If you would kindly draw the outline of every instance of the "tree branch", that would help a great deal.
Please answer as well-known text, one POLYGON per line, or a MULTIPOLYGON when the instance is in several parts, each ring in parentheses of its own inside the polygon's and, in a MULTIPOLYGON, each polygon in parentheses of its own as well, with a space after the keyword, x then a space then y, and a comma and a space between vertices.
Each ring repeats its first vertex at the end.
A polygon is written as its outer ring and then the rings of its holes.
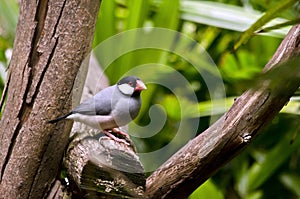
POLYGON ((99 134, 95 136, 89 136, 82 138, 73 140, 66 154, 64 162, 71 183, 76 182, 72 187, 77 187, 77 190, 80 190, 81 197, 85 196, 88 198, 114 198, 119 197, 124 198, 128 197, 141 198, 144 192, 146 179, 145 177, 144 170, 138 157, 131 147, 113 140, 112 140, 103 134, 99 134))
POLYGON ((8 89, 6 105, 0 123, 0 196, 4 198, 43 198, 49 190, 57 174, 68 139, 71 126, 70 122, 62 123, 57 126, 48 124, 48 121, 65 110, 69 110, 72 102, 72 91, 76 75, 82 63, 91 49, 95 24, 100 4, 99 0, 63 0, 41 1, 29 0, 21 1, 19 18, 14 45, 14 49, 9 69, 10 79, 8 89))
POLYGON ((299 25, 292 28, 278 49, 274 56, 266 66, 264 70, 269 72, 262 75, 256 87, 248 90, 236 100, 230 110, 208 129, 191 141, 174 155, 157 170, 147 179, 146 192, 149 198, 184 198, 188 196, 220 168, 242 151, 259 133, 266 124, 276 116, 276 115, 287 102, 300 85, 300 75, 299 58, 293 59, 298 56, 300 37, 300 27, 299 25), (292 60, 285 64, 278 64, 288 60, 292 60))

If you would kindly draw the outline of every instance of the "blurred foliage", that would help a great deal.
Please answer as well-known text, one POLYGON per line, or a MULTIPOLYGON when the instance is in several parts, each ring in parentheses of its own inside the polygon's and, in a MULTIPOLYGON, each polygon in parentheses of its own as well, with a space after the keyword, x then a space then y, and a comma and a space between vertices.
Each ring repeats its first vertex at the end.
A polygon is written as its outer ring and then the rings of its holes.
POLYGON ((299 1, 297 0, 285 0, 287 1, 282 1, 280 2, 270 9, 263 15, 254 23, 244 32, 241 35, 238 40, 235 44, 233 48, 235 50, 241 46, 242 44, 247 42, 254 33, 256 31, 262 27, 268 22, 276 17, 283 11, 292 6, 297 2, 299 1))
MULTIPOLYGON (((5 1, 0 1, 0 52, 0 96, 2 96, 2 94, 6 77, 6 72, 8 65, 9 60, 14 38, 18 15, 18 5, 16 1, 12 1, 4 0, 5 1)), ((1 114, 1 109, 0 112, 1 114)))
MULTIPOLYGON (((147 84, 148 89, 142 94, 143 102, 141 113, 134 123, 130 125, 132 138, 135 142, 145 167, 150 168, 159 166, 190 139, 195 136, 192 132, 196 122, 196 131, 200 133, 204 130, 230 107, 236 97, 252 86, 264 66, 272 56, 292 24, 298 22, 297 18, 299 4, 293 4, 297 1, 267 0, 219 0, 215 1, 179 0, 103 0, 98 18, 93 45, 99 62, 105 67, 105 73, 113 84, 122 76, 128 74, 135 74, 143 79, 147 84), (170 44, 176 44, 172 48, 181 50, 190 60, 166 50, 149 48, 130 51, 118 56, 118 53, 135 47, 135 41, 140 41, 133 31, 132 37, 121 37, 128 31, 138 28, 160 27, 176 31, 187 36, 191 40, 180 40, 170 44), (213 73, 211 68, 215 66, 203 60, 199 71, 191 62, 202 56, 205 51, 215 63, 222 78, 226 92, 226 96, 220 95, 217 100, 213 100, 204 76, 199 75, 205 73, 213 73), (97 47, 102 45, 116 35, 121 38, 115 46, 106 45, 104 51, 97 52, 97 47), (165 149, 159 152, 160 157, 144 158, 143 154, 159 151, 165 149), (178 74, 187 79, 188 85, 181 85, 178 74), (169 87, 157 84, 157 82, 168 84, 168 80, 175 83, 169 87), (117 57, 111 61, 104 55, 112 55, 117 57), (188 89, 196 95, 196 101, 189 94, 188 89), (145 66, 148 70, 139 70, 137 66, 145 66), (182 125, 184 130, 178 134, 182 125), (232 51, 235 45, 236 51, 232 51)), ((256 198, 300 198, 300 169, 299 106, 299 98, 297 92, 281 112, 255 141, 241 154, 229 163, 194 192, 189 198, 256 198)), ((17 20, 18 7, 15 1, 5 0, 0 2, 0 92, 2 93, 9 52, 13 45, 13 41, 17 20)), ((164 42, 169 39, 158 35, 158 42, 164 42)), ((170 37, 170 41, 175 41, 177 37, 170 37)))

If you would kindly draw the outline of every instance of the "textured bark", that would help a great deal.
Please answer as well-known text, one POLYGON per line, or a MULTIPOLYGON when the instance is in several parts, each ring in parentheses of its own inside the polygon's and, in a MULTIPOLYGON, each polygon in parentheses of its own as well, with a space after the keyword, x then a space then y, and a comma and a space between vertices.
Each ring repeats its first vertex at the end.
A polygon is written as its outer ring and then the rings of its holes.
MULTIPOLYGON (((65 161, 64 159, 64 164, 71 183, 76 182, 70 186, 73 187, 77 187, 71 190, 80 190, 77 195, 86 198, 114 198, 119 197, 121 198, 126 197, 141 198, 144 192, 146 180, 144 170, 138 157, 131 146, 128 146, 122 143, 115 142, 106 136, 101 136, 99 139, 99 134, 95 136, 89 136, 74 140, 67 151, 65 161)), ((80 137, 82 137, 82 133, 80 133, 80 137)))
POLYGON ((264 72, 269 71, 259 78, 258 85, 254 88, 247 91, 236 100, 230 110, 213 125, 190 142, 174 155, 147 179, 146 192, 149 198, 185 198, 190 194, 221 167, 243 150, 261 130, 281 109, 287 102, 300 85, 300 68, 298 54, 300 48, 298 45, 300 41, 300 26, 298 25, 291 29, 289 33, 283 41, 274 56, 266 66, 264 72), (293 60, 284 65, 274 65, 288 60, 293 60))
POLYGON ((55 127, 46 122, 65 110, 70 110, 72 99, 72 91, 76 75, 83 60, 87 57, 91 47, 95 22, 100 4, 100 0, 59 0, 45 1, 26 0, 20 2, 20 11, 13 53, 9 68, 7 85, 8 87, 6 104, 0 124, 0 198, 40 198, 45 197, 53 183, 59 169, 64 150, 68 142, 69 132, 71 128, 71 122, 62 123, 55 127))

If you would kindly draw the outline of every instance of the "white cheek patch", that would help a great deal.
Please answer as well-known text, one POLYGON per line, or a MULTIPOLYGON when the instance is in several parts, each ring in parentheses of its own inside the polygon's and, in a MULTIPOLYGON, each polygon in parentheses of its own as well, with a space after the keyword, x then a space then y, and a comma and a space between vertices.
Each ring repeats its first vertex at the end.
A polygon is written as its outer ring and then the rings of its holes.
POLYGON ((118 87, 121 92, 126 95, 132 95, 134 91, 134 88, 127 84, 120 84, 122 85, 118 85, 118 87))

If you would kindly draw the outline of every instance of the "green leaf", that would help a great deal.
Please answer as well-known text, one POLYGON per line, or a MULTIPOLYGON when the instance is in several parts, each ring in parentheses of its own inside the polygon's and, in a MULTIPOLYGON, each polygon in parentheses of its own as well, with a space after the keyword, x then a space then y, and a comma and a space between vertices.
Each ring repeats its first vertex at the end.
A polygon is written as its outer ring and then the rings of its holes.
POLYGON ((166 95, 161 103, 165 109, 167 113, 168 116, 176 120, 179 120, 185 118, 189 118, 197 117, 201 116, 199 114, 198 105, 195 103, 193 103, 187 99, 182 97, 183 98, 178 99, 177 97, 179 96, 171 95, 166 95))
POLYGON ((219 190, 209 178, 205 183, 204 183, 191 194, 188 198, 191 199, 224 199, 223 193, 219 190))
POLYGON ((235 43, 233 48, 234 52, 238 48, 243 44, 244 44, 249 40, 251 36, 253 36, 255 31, 262 28, 265 24, 273 19, 284 10, 290 7, 295 4, 299 0, 288 0, 284 1, 280 1, 275 7, 273 7, 270 9, 261 17, 244 32, 243 32, 239 38, 235 43))
POLYGON ((154 23, 155 27, 162 27, 172 29, 176 29, 178 25, 180 1, 178 0, 163 0, 158 7, 158 9, 156 15, 154 19, 154 23))
POLYGON ((128 9, 129 14, 127 20, 126 30, 135 28, 142 27, 146 18, 148 11, 148 9, 149 5, 148 0, 129 0, 128 9))
POLYGON ((284 106, 280 112, 282 113, 286 113, 300 115, 300 111, 299 109, 300 105, 300 101, 299 97, 292 97, 288 103, 286 103, 288 104, 284 106))
POLYGON ((296 19, 290 20, 283 23, 281 23, 271 26, 267 27, 257 31, 256 33, 264 33, 274 30, 279 29, 284 27, 293 25, 298 24, 300 23, 300 19, 298 18, 296 19))
POLYGON ((263 192, 259 190, 257 191, 255 191, 251 193, 249 195, 248 194, 246 198, 249 199, 263 199, 263 192))
POLYGON ((250 169, 248 175, 249 175, 248 182, 248 193, 249 193, 262 185, 265 181, 269 179, 273 174, 284 162, 294 151, 300 147, 300 139, 296 139, 294 143, 290 145, 290 140, 292 136, 293 132, 292 129, 291 131, 287 133, 279 143, 267 153, 265 155, 261 162, 256 162, 250 169))
POLYGON ((227 80, 231 80, 235 81, 240 80, 251 80, 257 75, 261 72, 261 66, 257 66, 257 58, 255 54, 251 54, 248 52, 244 50, 240 50, 234 54, 230 53, 228 53, 223 57, 223 61, 224 63, 222 68, 221 69, 223 76, 225 76, 227 80))
MULTIPOLYGON (((136 28, 143 27, 144 24, 147 16, 149 4, 148 0, 129 0, 128 3, 128 15, 126 19, 125 17, 125 27, 123 31, 136 28)), ((113 69, 109 74, 109 75, 113 80, 114 82, 124 74, 137 65, 137 60, 135 55, 134 57, 134 53, 131 52, 121 57, 120 58, 114 65, 113 69)), ((132 48, 133 50, 136 42, 136 33, 132 32, 129 39, 125 39, 120 41, 120 45, 126 45, 132 48)), ((148 55, 145 52, 141 57, 140 55, 138 60, 139 60, 143 58, 143 57, 148 55)))
POLYGON ((206 116, 210 116, 222 114, 226 112, 232 105, 234 102, 235 97, 230 97, 223 99, 219 99, 211 101, 212 100, 201 102, 198 105, 198 107, 200 112, 200 116, 202 117, 206 116))
MULTIPOLYGON (((181 2, 181 6, 180 10, 182 13, 180 18, 184 20, 207 25, 241 32, 247 30, 255 21, 261 17, 262 13, 258 11, 254 10, 245 9, 244 7, 229 5, 224 3, 205 1, 191 1, 187 0, 181 2)), ((284 37, 290 28, 286 28, 272 31, 265 34, 264 35, 280 37, 284 37)), ((285 22, 287 20, 280 18, 276 18, 269 23, 275 25, 276 24, 285 22)))
POLYGON ((114 0, 102 0, 100 9, 97 21, 95 30, 93 47, 97 46, 98 44, 111 36, 117 33, 115 25, 116 24, 115 13, 116 8, 116 4, 114 0))
POLYGON ((15 33, 16 28, 18 19, 18 6, 17 1, 11 1, 4 0, 0 1, 0 28, 2 36, 9 39, 11 43, 12 44, 15 33))
POLYGON ((174 119, 178 120, 182 118, 194 118, 199 117, 212 116, 219 115, 224 113, 230 108, 234 101, 234 97, 230 97, 228 98, 215 100, 211 101, 211 100, 198 103, 198 104, 192 102, 185 98, 183 98, 177 99, 177 97, 173 95, 166 95, 161 103, 164 107, 168 115, 174 119))
POLYGON ((293 192, 299 197, 300 197, 300 177, 298 173, 293 173, 295 174, 289 173, 285 173, 281 175, 280 176, 280 180, 284 186, 293 192))

